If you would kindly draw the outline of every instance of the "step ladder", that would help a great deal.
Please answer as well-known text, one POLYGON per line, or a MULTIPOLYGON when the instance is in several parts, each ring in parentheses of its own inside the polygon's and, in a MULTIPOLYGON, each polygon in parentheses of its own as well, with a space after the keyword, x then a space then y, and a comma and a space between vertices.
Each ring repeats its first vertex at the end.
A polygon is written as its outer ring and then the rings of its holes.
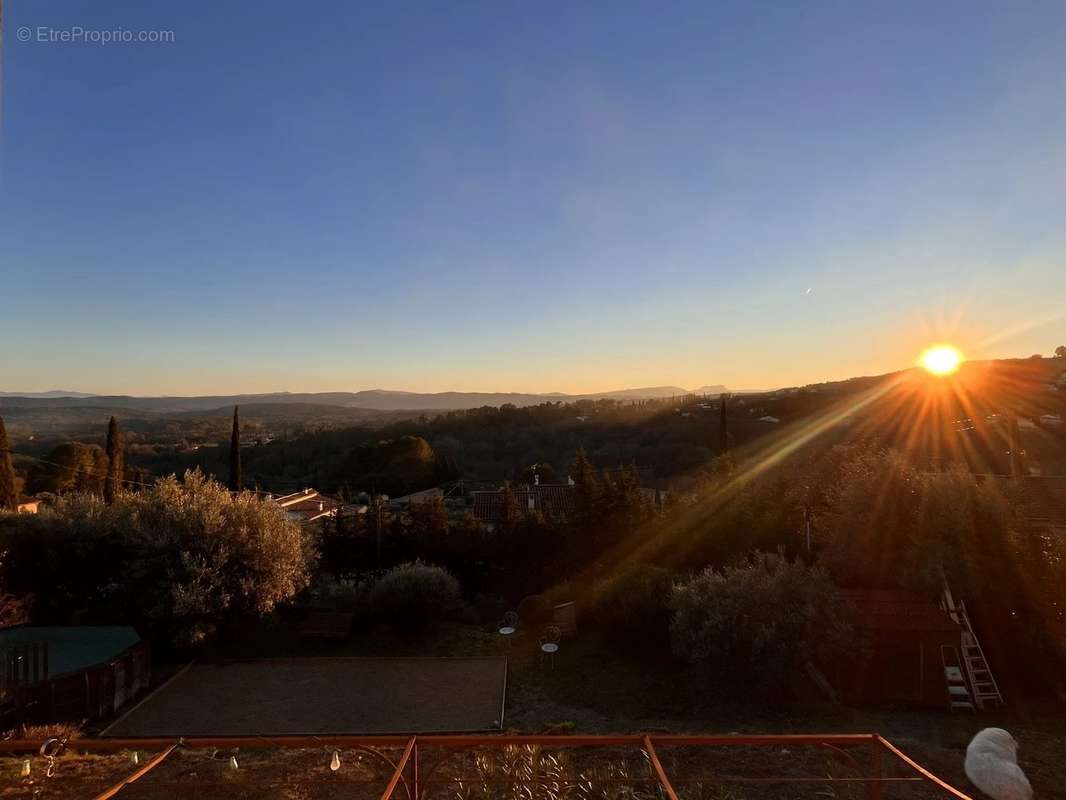
POLYGON ((976 709, 964 676, 959 654, 957 649, 952 645, 941 645, 941 657, 947 691, 947 699, 949 711, 969 711, 976 714, 976 709))
POLYGON ((987 704, 1004 706, 1005 702, 994 677, 972 625, 963 600, 954 602, 949 591, 945 587, 944 598, 944 609, 960 627, 962 652, 962 659, 972 696, 977 708, 983 710, 987 704))

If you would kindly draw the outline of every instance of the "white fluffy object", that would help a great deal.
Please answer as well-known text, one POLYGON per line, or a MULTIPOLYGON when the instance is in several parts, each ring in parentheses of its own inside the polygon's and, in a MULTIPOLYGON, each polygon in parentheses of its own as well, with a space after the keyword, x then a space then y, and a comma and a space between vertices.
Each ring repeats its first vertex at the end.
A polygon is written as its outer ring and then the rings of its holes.
POLYGON ((1017 763, 1018 743, 1009 732, 1001 728, 987 728, 977 733, 967 748, 965 762, 965 773, 973 784, 993 800, 1032 800, 1033 794, 1029 781, 1017 763))

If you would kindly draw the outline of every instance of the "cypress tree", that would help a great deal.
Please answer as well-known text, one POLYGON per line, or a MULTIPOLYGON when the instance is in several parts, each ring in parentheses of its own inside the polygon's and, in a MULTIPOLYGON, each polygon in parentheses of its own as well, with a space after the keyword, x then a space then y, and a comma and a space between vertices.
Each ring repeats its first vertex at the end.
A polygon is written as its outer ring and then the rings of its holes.
POLYGON ((234 408, 230 448, 230 460, 229 489, 234 492, 239 492, 242 486, 241 465, 239 416, 238 414, 239 406, 235 406, 234 408))
POLYGON ((500 504, 497 519, 499 530, 506 533, 512 531, 522 519, 523 510, 516 497, 510 482, 506 482, 501 493, 500 504))
POLYGON ((13 511, 17 510, 18 496, 15 474, 12 461, 10 448, 5 426, 2 417, 0 417, 0 511, 5 510, 13 511))
POLYGON ((726 414, 727 404, 727 394, 721 394, 720 419, 719 431, 720 443, 720 451, 723 455, 729 452, 728 427, 726 414))
POLYGON ((106 503, 111 504, 114 500, 121 483, 123 471, 123 449, 121 439, 121 435, 116 418, 112 416, 109 422, 106 444, 107 468, 104 486, 104 498, 106 503))
POLYGON ((582 527, 591 524, 600 512, 603 493, 603 488, 595 469, 587 457, 582 447, 575 456, 572 479, 574 487, 575 509, 576 523, 582 527))

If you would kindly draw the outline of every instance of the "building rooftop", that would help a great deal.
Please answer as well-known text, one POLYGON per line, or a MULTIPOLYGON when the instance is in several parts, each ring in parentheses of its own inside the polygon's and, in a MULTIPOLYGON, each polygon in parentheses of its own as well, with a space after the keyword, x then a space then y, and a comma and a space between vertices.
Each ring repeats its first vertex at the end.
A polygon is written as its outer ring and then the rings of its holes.
POLYGON ((273 498, 273 502, 281 506, 291 518, 299 522, 312 522, 326 517, 335 516, 344 504, 338 499, 322 494, 311 487, 298 492, 273 498))
POLYGON ((859 630, 902 631, 934 631, 957 632, 960 626, 951 619, 949 615, 934 602, 921 596, 894 590, 871 590, 843 589, 839 593, 851 606, 853 611, 852 622, 859 630))
MULTIPOLYGON (((535 511, 552 520, 563 520, 574 511, 575 495, 575 487, 567 484, 543 484, 517 489, 512 492, 519 507, 524 512, 535 511)), ((504 494, 503 489, 493 491, 476 491, 471 493, 473 504, 473 513, 483 524, 494 524, 498 522, 504 494)))

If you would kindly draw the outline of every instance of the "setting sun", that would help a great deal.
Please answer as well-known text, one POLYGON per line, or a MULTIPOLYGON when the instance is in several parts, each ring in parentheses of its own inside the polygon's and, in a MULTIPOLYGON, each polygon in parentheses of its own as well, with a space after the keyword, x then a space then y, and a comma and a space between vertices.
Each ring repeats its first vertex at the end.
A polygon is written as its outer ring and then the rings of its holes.
POLYGON ((928 372, 937 375, 946 375, 956 372, 963 359, 962 355, 958 349, 949 345, 937 345, 927 349, 921 354, 920 363, 928 372))

